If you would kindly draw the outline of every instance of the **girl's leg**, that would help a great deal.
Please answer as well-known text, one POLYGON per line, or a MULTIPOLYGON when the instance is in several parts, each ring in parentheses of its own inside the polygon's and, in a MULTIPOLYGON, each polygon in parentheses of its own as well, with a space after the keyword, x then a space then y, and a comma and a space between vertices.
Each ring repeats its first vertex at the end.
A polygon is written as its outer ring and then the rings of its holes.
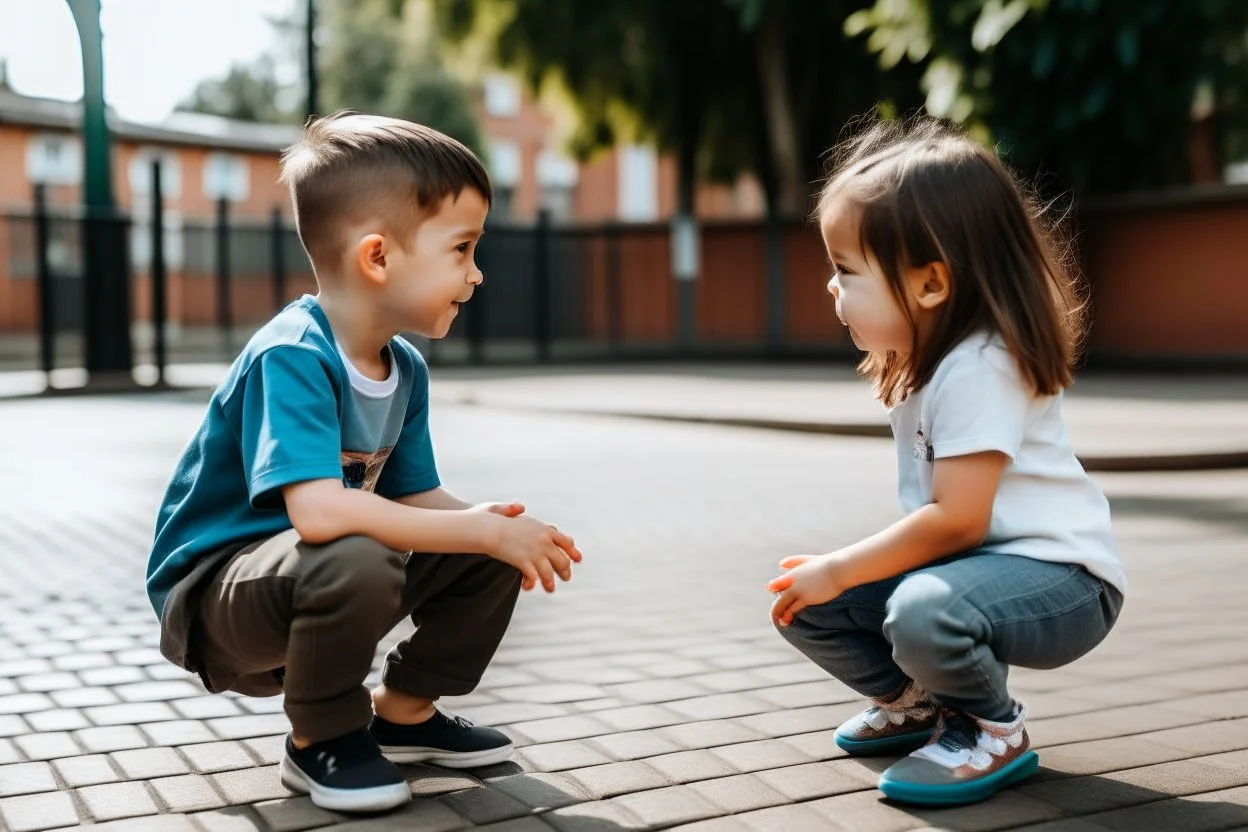
POLYGON ((914 572, 901 581, 888 602, 883 628, 898 667, 946 705, 987 720, 1008 720, 1015 707, 1006 686, 1008 665, 1054 669, 1087 653, 1103 640, 1116 620, 1122 597, 1077 565, 1051 563, 1010 555, 978 554, 914 572))
POLYGON ((881 776, 880 790, 897 801, 925 804, 967 803, 985 799, 1003 787, 1027 777, 1039 766, 1025 728, 1026 711, 1012 700, 1005 685, 1008 664, 1049 669, 1069 663, 1098 645, 1115 622, 1121 605, 1121 596, 1078 566, 1048 563, 1022 557, 982 554, 915 572, 902 581, 890 599, 884 629, 898 664, 948 708, 933 741, 893 766, 881 776))
POLYGON ((887 601, 902 581, 899 577, 853 588, 830 602, 802 610, 789 625, 776 628, 786 640, 831 675, 864 696, 884 700, 896 697, 909 685, 910 679, 893 659, 891 646, 883 635, 887 601))

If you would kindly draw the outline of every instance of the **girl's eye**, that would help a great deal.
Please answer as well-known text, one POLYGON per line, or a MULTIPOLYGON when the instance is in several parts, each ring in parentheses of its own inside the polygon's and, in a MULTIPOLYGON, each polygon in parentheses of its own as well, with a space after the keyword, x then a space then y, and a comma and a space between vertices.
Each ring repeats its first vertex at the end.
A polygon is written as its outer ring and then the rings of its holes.
POLYGON ((843 277, 854 273, 842 265, 833 263, 833 266, 835 275, 843 277))

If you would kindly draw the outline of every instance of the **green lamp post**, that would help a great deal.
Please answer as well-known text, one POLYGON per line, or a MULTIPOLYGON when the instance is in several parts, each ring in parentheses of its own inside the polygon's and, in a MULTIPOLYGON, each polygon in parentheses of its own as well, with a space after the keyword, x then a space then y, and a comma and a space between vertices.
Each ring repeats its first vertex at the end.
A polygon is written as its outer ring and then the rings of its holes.
POLYGON ((130 385, 133 360, 130 330, 130 288, 126 222, 114 203, 111 169, 111 140, 107 123, 103 83, 102 35, 100 25, 100 0, 67 0, 77 26, 83 59, 84 85, 82 134, 84 147, 83 214, 82 237, 84 258, 85 322, 85 362, 89 385, 130 385))

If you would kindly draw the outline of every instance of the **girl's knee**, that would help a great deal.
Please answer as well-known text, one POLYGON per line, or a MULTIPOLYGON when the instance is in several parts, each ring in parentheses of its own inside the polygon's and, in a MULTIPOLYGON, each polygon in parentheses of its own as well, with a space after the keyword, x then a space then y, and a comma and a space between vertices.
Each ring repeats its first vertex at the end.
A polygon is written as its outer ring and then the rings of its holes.
POLYGON ((887 603, 883 629, 885 637, 892 646, 895 661, 900 665, 921 663, 925 656, 930 656, 939 651, 950 617, 951 608, 956 601, 952 588, 945 582, 928 575, 917 575, 902 582, 887 603))

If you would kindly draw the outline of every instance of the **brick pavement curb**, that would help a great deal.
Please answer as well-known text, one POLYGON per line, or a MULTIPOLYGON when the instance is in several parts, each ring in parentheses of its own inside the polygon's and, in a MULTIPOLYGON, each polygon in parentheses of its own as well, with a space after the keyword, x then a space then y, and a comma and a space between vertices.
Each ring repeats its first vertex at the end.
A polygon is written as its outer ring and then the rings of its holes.
MULTIPOLYGON (((780 419, 682 414, 546 408, 512 404, 480 404, 467 399, 452 399, 455 404, 493 409, 581 416, 603 416, 685 424, 719 426, 821 435, 867 438, 892 438, 891 428, 887 424, 818 422, 780 419)), ((1173 454, 1079 455, 1079 460, 1086 470, 1092 472, 1175 472, 1248 468, 1248 449, 1210 452, 1173 454)))

